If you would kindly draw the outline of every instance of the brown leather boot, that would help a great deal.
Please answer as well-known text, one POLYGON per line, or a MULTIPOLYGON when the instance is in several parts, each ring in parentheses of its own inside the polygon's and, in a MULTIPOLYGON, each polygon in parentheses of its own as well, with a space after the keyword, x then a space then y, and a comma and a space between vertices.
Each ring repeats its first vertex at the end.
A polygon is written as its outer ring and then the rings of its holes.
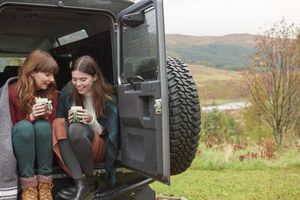
POLYGON ((38 186, 38 192, 39 200, 53 200, 51 191, 53 186, 53 184, 49 182, 50 183, 39 183, 38 186))
POLYGON ((27 178, 21 177, 21 182, 22 194, 22 200, 38 200, 38 196, 37 185, 38 185, 37 176, 32 176, 34 177, 25 177, 27 178))
POLYGON ((22 200, 38 200, 38 192, 36 187, 32 187, 30 188, 24 188, 22 191, 22 200))

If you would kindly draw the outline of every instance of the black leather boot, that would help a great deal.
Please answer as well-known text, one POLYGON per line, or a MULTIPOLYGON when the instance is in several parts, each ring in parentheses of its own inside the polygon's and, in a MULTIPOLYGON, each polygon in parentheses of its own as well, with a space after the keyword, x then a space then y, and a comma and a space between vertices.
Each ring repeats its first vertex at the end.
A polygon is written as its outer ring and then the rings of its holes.
POLYGON ((86 180, 88 188, 90 192, 94 192, 97 188, 96 189, 96 184, 94 175, 86 175, 86 180))
POLYGON ((73 198, 73 200, 85 200, 86 198, 89 194, 89 190, 87 184, 87 183, 84 178, 80 178, 82 179, 74 179, 75 186, 76 192, 73 198))
MULTIPOLYGON (((64 199, 69 200, 73 200, 75 196, 76 192, 75 184, 70 186, 62 189, 57 193, 57 197, 58 196, 64 199)), ((86 177, 86 181, 89 193, 87 199, 89 199, 89 197, 93 197, 94 195, 94 193, 97 188, 96 181, 95 182, 95 177, 92 175, 87 175, 86 177)))
POLYGON ((73 199, 75 195, 76 189, 75 190, 75 185, 71 185, 71 186, 61 189, 57 194, 57 196, 58 196, 64 199, 69 200, 73 200, 73 199))

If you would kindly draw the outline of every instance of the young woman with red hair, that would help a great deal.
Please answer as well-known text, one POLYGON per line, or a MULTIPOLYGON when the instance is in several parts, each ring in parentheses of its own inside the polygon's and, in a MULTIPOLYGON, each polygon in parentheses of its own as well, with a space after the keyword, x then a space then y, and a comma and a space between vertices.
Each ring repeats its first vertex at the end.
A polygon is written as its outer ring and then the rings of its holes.
POLYGON ((12 136, 12 140, 14 152, 17 162, 20 178, 21 176, 22 200, 36 200, 40 199, 47 200, 52 200, 51 192, 52 186, 52 133, 51 122, 55 119, 57 106, 58 96, 55 85, 54 75, 58 72, 58 65, 51 55, 46 52, 39 50, 35 50, 27 57, 18 72, 18 80, 8 85, 9 95, 9 100, 11 117, 13 125, 12 136), (49 102, 39 103, 40 98, 49 102))

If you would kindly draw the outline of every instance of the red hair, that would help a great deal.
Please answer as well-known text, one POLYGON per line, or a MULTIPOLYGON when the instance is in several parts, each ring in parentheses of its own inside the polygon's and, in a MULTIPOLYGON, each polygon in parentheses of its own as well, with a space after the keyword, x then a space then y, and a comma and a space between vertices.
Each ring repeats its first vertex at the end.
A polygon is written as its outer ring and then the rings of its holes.
POLYGON ((52 91, 56 89, 56 85, 54 81, 46 90, 42 90, 36 91, 34 85, 34 80, 31 76, 32 72, 43 72, 56 74, 58 72, 59 68, 57 63, 51 55, 44 51, 39 50, 35 50, 29 54, 29 55, 25 60, 21 66, 18 71, 18 81, 16 87, 18 97, 17 99, 18 105, 22 108, 25 113, 29 114, 32 110, 32 106, 35 102, 35 97, 44 97, 53 100, 52 91))

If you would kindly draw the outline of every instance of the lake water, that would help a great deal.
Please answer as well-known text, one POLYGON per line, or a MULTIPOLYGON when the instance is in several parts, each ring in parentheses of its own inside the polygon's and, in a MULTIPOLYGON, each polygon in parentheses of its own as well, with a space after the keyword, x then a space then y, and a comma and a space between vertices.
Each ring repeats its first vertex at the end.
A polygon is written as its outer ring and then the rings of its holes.
POLYGON ((226 110, 237 110, 242 109, 248 107, 249 107, 250 103, 248 102, 230 102, 232 103, 228 103, 220 105, 204 106, 202 107, 202 111, 204 112, 208 112, 216 109, 217 110, 221 111, 226 110))

